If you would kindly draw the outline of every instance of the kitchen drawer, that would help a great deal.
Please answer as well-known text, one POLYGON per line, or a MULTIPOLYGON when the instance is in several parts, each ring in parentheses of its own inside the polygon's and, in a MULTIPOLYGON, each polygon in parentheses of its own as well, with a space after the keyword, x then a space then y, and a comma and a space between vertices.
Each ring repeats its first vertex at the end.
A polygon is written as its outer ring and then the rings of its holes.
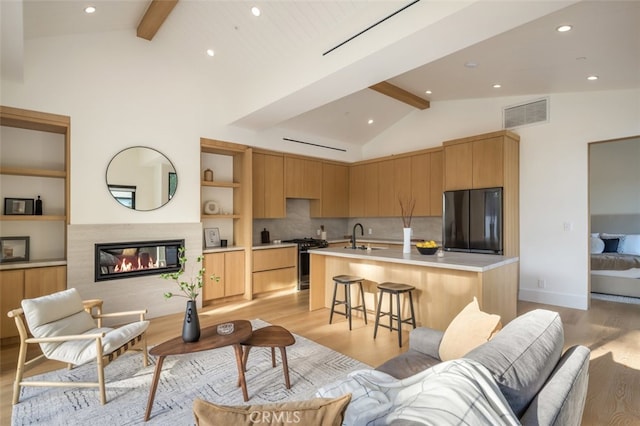
POLYGON ((257 294, 277 290, 288 288, 294 289, 297 285, 297 269, 294 265, 294 267, 278 269, 253 273, 253 294, 257 294))
POLYGON ((252 272, 266 271, 283 268, 297 267, 297 247, 286 247, 282 248, 253 250, 253 267, 252 272))

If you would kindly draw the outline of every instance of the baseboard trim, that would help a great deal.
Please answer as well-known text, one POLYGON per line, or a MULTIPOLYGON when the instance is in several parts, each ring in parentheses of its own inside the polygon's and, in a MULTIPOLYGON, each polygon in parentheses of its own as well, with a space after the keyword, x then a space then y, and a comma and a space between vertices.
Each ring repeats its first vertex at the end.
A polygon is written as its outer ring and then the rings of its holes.
POLYGON ((589 305, 589 300, 586 295, 582 296, 573 294, 561 293, 535 289, 520 289, 519 294, 519 300, 552 305, 583 310, 587 310, 589 305))

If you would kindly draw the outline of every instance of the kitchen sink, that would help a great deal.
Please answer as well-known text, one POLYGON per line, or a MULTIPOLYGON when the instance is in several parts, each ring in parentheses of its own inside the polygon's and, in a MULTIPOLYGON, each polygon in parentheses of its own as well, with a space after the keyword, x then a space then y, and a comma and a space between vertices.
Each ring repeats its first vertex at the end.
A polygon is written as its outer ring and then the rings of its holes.
POLYGON ((362 250, 366 250, 369 248, 372 250, 380 250, 387 249, 387 247, 369 247, 362 245, 354 248, 350 246, 346 246, 343 248, 348 249, 362 250))

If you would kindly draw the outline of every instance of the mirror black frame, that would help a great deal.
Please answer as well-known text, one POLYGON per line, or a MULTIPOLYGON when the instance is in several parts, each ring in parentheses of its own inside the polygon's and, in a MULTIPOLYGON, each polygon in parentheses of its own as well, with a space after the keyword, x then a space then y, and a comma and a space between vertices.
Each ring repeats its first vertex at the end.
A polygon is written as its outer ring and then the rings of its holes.
POLYGON ((108 191, 119 204, 129 209, 139 211, 151 211, 164 206, 171 200, 177 191, 178 183, 178 177, 175 167, 168 157, 156 149, 144 146, 133 146, 124 149, 115 154, 107 166, 105 177, 108 191))

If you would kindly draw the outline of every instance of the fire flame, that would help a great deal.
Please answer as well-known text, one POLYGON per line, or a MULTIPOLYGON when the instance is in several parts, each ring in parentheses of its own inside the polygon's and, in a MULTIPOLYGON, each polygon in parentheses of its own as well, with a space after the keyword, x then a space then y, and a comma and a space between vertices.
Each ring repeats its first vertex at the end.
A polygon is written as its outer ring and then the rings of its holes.
POLYGON ((137 259, 137 264, 134 268, 134 264, 126 259, 122 259, 121 262, 114 267, 114 272, 127 272, 135 270, 146 269, 158 268, 159 266, 157 262, 154 262, 153 258, 150 257, 148 263, 144 264, 139 255, 137 259))

